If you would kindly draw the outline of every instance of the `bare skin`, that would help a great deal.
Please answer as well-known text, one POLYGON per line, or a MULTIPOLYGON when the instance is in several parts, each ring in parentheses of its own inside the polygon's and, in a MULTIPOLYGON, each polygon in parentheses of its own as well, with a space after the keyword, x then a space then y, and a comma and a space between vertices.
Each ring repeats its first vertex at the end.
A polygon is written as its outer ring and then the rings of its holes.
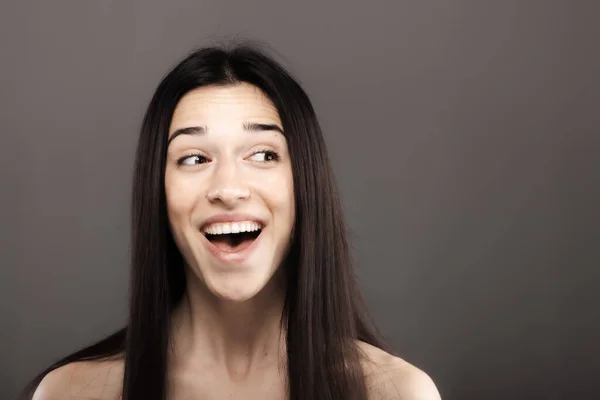
MULTIPOLYGON (((123 359, 72 363, 53 371, 45 377, 34 396, 33 400, 120 400, 123 374, 123 359)), ((261 372, 249 374, 241 381, 233 382, 229 376, 221 372, 195 371, 191 370, 181 371, 175 381, 177 389, 171 393, 172 398, 184 400, 205 400, 230 399, 250 400, 279 399, 284 400, 286 396, 280 372, 273 368, 268 368, 261 372)), ((369 394, 369 400, 439 400, 440 396, 432 380, 427 374, 405 361, 360 341, 358 345, 364 354, 363 367, 369 394)))
MULTIPOLYGON (((171 332, 173 350, 168 359, 169 382, 168 397, 179 400, 263 399, 286 400, 287 362, 281 323, 284 296, 281 272, 295 219, 292 168, 286 139, 278 112, 270 100, 256 88, 245 83, 227 86, 203 87, 187 93, 177 106, 171 122, 165 174, 165 187, 169 220, 174 239, 185 261, 187 284, 185 297, 173 314, 171 332), (243 224, 260 224, 261 230, 252 250, 239 257, 232 252, 215 250, 206 234, 214 227, 235 222, 241 216, 243 224)), ((119 400, 123 375, 123 359, 114 359, 101 362, 77 362, 55 370, 46 376, 33 400, 119 400)), ((364 355, 363 367, 371 400, 395 399, 410 400, 435 400, 440 398, 430 378, 413 366, 374 347, 359 342, 364 355)))

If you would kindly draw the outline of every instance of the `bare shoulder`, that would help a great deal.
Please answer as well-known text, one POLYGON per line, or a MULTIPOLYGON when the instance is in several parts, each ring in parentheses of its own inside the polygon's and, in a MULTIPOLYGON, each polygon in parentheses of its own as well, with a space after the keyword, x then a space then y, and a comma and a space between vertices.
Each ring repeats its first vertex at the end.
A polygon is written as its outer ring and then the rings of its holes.
POLYGON ((35 392, 32 400, 119 400, 121 396, 123 373, 123 359, 106 359, 108 360, 74 362, 55 369, 45 376, 35 392))
POLYGON ((369 393, 369 400, 441 400, 440 395, 432 379, 423 371, 400 358, 394 356, 378 348, 363 342, 358 342, 358 348, 363 358, 363 367, 369 393))

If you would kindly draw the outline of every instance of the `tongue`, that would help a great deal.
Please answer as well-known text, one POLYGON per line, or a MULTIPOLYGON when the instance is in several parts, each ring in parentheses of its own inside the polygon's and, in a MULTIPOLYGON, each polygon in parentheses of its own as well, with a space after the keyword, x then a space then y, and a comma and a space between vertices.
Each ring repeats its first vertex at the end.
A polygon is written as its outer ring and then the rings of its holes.
POLYGON ((255 238, 248 234, 242 234, 225 234, 212 236, 209 240, 217 247, 222 250, 228 252, 238 252, 243 250, 249 247, 253 242, 255 238))

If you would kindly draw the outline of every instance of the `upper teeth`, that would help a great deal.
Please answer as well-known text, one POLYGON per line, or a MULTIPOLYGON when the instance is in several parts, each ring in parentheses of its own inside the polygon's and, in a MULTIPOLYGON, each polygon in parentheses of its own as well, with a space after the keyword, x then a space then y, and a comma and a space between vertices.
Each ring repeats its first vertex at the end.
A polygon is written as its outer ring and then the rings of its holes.
POLYGON ((205 227, 204 230, 205 233, 213 235, 246 232, 250 232, 257 231, 261 229, 261 224, 256 222, 248 221, 242 221, 240 222, 233 222, 217 223, 211 224, 205 227))

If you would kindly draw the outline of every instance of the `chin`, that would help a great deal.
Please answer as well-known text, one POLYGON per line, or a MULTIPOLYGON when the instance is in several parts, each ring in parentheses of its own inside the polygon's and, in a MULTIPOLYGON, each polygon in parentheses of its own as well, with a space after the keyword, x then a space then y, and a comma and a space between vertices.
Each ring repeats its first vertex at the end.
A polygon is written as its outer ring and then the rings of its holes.
POLYGON ((220 300, 223 301, 235 303, 243 303, 252 300, 258 293, 251 291, 237 290, 239 291, 235 291, 223 292, 215 293, 220 300))
POLYGON ((241 277, 228 277, 220 282, 211 282, 206 284, 210 292, 221 300, 236 302, 244 302, 253 299, 263 291, 268 284, 261 279, 257 279, 253 284, 253 278, 241 277))
POLYGON ((273 286, 272 282, 277 269, 268 263, 258 261, 269 257, 251 257, 255 259, 235 264, 223 263, 213 259, 205 259, 197 264, 198 268, 195 273, 207 291, 218 299, 236 302, 243 302, 251 299, 257 296, 266 290, 272 290, 273 286))
MULTIPOLYGON (((190 270, 196 277, 205 291, 219 300, 239 303, 254 299, 262 293, 276 289, 280 258, 276 246, 268 235, 262 235, 243 251, 239 252, 225 252, 211 245, 209 240, 203 235, 198 240, 197 235, 187 242, 192 245, 184 247, 190 250, 188 258, 190 270)), ((274 298, 270 293, 269 298, 274 298)))

